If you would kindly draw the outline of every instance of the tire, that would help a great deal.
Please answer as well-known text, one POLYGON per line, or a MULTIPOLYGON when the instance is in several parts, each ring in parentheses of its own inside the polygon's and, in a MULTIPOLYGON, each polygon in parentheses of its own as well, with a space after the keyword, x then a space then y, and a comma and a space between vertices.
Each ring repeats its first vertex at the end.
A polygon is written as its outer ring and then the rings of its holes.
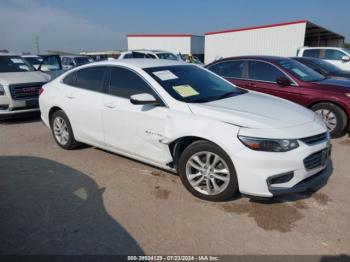
POLYGON ((218 202, 219 201, 224 201, 228 200, 238 193, 238 184, 234 166, 228 155, 218 146, 208 141, 200 140, 189 145, 182 153, 179 160, 178 171, 180 177, 183 184, 189 192, 190 192, 195 196, 201 199, 218 202), (197 177, 193 178, 192 174, 198 171, 197 169, 192 166, 193 162, 197 166, 202 168, 204 166, 199 164, 199 162, 194 161, 192 157, 201 160, 201 163, 207 162, 208 157, 207 153, 210 153, 209 158, 210 159, 209 164, 212 164, 212 168, 203 169, 208 171, 202 171, 196 173, 197 177), (208 194, 207 184, 209 180, 209 185, 211 194, 208 194), (214 170, 221 171, 217 173, 210 172, 208 170, 214 170), (214 190, 214 182, 219 190, 214 190), (194 184, 199 182, 200 183, 197 187, 193 186, 194 184), (214 165, 215 160, 222 159, 214 165), (223 177, 228 179, 228 181, 222 181, 223 177), (222 171, 227 170, 228 170, 225 175, 222 171), (220 180, 216 178, 220 176, 220 180), (192 177, 191 182, 189 177, 192 177), (198 175, 200 174, 206 174, 204 175, 198 175), (218 158, 214 157, 218 156, 218 158), (198 180, 202 179, 202 181, 198 180))
POLYGON ((345 134, 347 126, 348 121, 347 116, 343 109, 336 105, 331 103, 318 103, 311 107, 311 111, 312 110, 317 113, 322 117, 326 124, 332 138, 337 138, 345 134), (332 126, 330 123, 333 121, 332 126), (334 122, 335 119, 336 122, 334 122))
POLYGON ((68 118, 65 113, 61 110, 57 110, 59 111, 55 111, 50 120, 50 124, 53 136, 57 144, 62 148, 69 150, 76 148, 79 144, 75 139, 74 136, 72 128, 68 118), (55 121, 63 121, 62 124, 64 123, 65 124, 65 128, 64 129, 68 137, 64 136, 65 138, 60 140, 59 137, 63 138, 62 133, 62 131, 60 136, 55 133, 56 123, 55 121))

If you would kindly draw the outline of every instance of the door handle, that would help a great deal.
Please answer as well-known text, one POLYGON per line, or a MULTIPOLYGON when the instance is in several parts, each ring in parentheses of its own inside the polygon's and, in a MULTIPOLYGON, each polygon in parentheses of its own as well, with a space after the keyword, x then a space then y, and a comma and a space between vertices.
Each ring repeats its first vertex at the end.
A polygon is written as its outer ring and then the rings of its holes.
POLYGON ((105 103, 105 105, 104 103, 105 107, 112 109, 114 109, 116 107, 114 103, 105 103))
POLYGON ((74 95, 70 93, 68 94, 65 95, 65 96, 70 99, 73 99, 74 97, 74 95))
POLYGON ((248 87, 256 87, 258 86, 254 83, 249 83, 244 86, 248 87))

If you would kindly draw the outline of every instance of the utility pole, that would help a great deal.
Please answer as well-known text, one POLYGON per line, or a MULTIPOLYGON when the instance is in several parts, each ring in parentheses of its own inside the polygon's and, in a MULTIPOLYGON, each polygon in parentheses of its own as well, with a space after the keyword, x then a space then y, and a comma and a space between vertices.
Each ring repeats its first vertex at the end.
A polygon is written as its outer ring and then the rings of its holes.
POLYGON ((35 38, 35 42, 37 54, 39 54, 40 51, 39 38, 37 35, 35 38))

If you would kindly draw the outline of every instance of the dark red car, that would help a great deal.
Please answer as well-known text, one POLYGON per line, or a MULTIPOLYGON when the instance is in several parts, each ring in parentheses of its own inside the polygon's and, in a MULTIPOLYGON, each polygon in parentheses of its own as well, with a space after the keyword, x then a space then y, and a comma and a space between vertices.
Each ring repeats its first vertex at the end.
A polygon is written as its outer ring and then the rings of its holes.
POLYGON ((350 106, 350 81, 345 80, 329 79, 320 74, 308 67, 290 58, 267 56, 246 56, 242 57, 236 57, 219 60, 207 65, 206 68, 212 71, 238 86, 243 88, 261 92, 277 96, 297 103, 309 108, 317 113, 322 117, 326 124, 332 137, 339 137, 349 130, 350 106))

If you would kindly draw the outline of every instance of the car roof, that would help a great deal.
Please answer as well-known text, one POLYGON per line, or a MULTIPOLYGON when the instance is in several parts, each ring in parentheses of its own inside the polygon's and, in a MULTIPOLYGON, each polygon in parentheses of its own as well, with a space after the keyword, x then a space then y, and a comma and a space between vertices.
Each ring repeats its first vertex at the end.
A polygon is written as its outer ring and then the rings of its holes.
POLYGON ((111 60, 103 61, 90 63, 89 65, 99 65, 103 64, 108 65, 119 65, 132 66, 140 68, 144 68, 159 67, 168 66, 185 65, 189 65, 188 63, 184 62, 162 59, 132 58, 133 59, 111 60))
POLYGON ((245 56, 229 57, 217 60, 211 63, 213 63, 213 64, 220 61, 220 62, 224 61, 233 60, 241 60, 245 59, 250 60, 248 59, 255 60, 259 60, 271 62, 276 62, 282 60, 287 60, 291 58, 276 56, 268 56, 264 55, 260 56, 256 55, 257 56, 245 56))
POLYGON ((19 56, 16 54, 12 53, 0 52, 0 56, 19 56))

